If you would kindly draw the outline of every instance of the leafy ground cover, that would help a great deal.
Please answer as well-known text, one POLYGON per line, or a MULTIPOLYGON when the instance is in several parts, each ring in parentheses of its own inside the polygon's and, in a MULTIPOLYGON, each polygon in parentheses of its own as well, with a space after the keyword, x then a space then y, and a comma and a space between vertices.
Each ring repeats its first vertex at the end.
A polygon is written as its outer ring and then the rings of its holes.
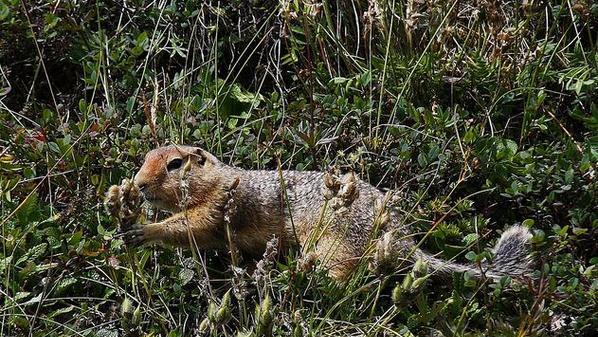
POLYGON ((550 336, 591 335, 597 328, 596 164, 598 160, 598 4, 588 1, 348 1, 228 1, 218 2, 150 0, 116 1, 0 0, 0 301, 0 332, 8 336, 177 336, 200 335, 223 336, 550 336), (169 142, 201 145, 226 162, 249 169, 325 169, 331 166, 354 172, 380 189, 400 191, 403 221, 410 225, 426 250, 463 263, 481 261, 506 225, 521 224, 531 228, 537 269, 527 283, 479 282, 457 273, 450 281, 424 277, 418 268, 383 274, 370 273, 366 263, 347 284, 337 284, 295 252, 279 260, 273 246, 255 272, 231 267, 227 254, 147 247, 126 248, 101 203, 107 188, 134 174, 147 150, 169 142))

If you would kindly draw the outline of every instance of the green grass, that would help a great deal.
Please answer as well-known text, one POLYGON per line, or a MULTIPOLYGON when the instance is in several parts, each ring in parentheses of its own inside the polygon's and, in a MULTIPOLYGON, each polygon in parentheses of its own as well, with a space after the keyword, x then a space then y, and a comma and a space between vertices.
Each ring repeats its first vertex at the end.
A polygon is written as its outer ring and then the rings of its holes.
MULTIPOLYGON (((195 1, 34 1, 0 0, 0 316, 0 336, 115 336, 119 335, 302 336, 552 336, 591 335, 596 328, 596 263, 598 127, 598 5, 590 1, 457 2, 443 1, 230 1, 206 3, 195 1), (370 272, 366 264, 345 284, 338 284, 294 250, 281 259, 265 258, 258 273, 231 267, 226 252, 198 252, 155 247, 126 248, 101 202, 108 187, 134 175, 146 151, 168 142, 200 145, 227 163, 252 169, 324 170, 331 166, 354 172, 380 189, 401 192, 397 207, 424 250, 465 263, 485 257, 503 228, 518 223, 531 227, 537 266, 529 283, 477 282, 459 274, 448 280, 424 277, 416 268, 381 274, 370 272)), ((163 215, 148 209, 147 218, 163 215)))

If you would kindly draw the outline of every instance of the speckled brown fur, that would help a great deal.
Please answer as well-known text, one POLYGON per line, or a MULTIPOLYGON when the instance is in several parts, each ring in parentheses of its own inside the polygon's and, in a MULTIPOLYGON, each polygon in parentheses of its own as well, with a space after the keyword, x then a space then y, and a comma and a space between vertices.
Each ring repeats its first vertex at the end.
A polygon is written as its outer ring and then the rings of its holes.
MULTIPOLYGON (((227 249, 223 209, 228 199, 227 193, 229 186, 239 181, 232 196, 235 210, 230 220, 234 233, 235 245, 243 255, 260 256, 269 240, 274 236, 278 237, 282 250, 291 246, 301 247, 304 254, 312 250, 334 278, 343 279, 350 275, 372 242, 385 233, 393 236, 393 250, 404 255, 411 250, 410 260, 421 258, 429 262, 432 269, 443 273, 453 271, 469 271, 478 276, 483 273, 473 267, 456 264, 434 258, 415 248, 408 234, 409 230, 401 226, 398 215, 391 211, 389 223, 383 228, 378 228, 378 237, 373 237, 376 214, 375 205, 383 200, 384 194, 369 184, 347 174, 342 179, 345 183, 351 182, 357 190, 350 202, 330 199, 343 207, 330 207, 322 191, 327 189, 323 172, 276 171, 256 171, 244 170, 226 165, 209 153, 197 147, 173 145, 156 149, 147 154, 143 165, 135 177, 135 183, 141 190, 146 199, 157 207, 172 212, 173 216, 159 223, 137 226, 128 233, 137 242, 161 241, 171 245, 186 246, 192 245, 207 249, 227 249)), ((526 271, 526 256, 525 247, 528 237, 526 230, 521 229, 515 236, 518 240, 509 243, 515 252, 503 252, 503 259, 515 265, 521 260, 521 266, 511 269, 520 272, 526 271)), ((493 276, 509 274, 510 269, 495 265, 488 275, 493 276)))

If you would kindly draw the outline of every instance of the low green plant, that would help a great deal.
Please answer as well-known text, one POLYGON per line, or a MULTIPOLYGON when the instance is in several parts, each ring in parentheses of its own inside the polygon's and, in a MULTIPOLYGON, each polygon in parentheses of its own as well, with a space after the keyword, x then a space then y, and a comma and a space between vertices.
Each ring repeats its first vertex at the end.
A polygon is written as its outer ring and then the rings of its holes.
MULTIPOLYGON (((232 1, 219 3, 190 1, 110 1, 0 0, 0 302, 0 334, 39 336, 194 335, 232 336, 305 335, 385 336, 390 335, 494 336, 591 335, 596 328, 596 199, 598 55, 598 5, 590 1, 433 1, 232 1), (465 264, 492 257, 488 249, 507 225, 521 224, 532 229, 537 265, 532 279, 522 284, 506 278, 496 282, 479 282, 465 274, 442 280, 427 276, 420 264, 388 275, 372 274, 365 265, 344 285, 332 281, 320 267, 305 268, 305 258, 294 250, 276 260, 265 257, 261 273, 249 272, 247 264, 231 267, 225 253, 126 247, 101 202, 108 187, 134 175, 147 150, 169 142, 201 145, 227 163, 247 168, 323 170, 332 165, 353 172, 379 188, 398 192, 402 223, 411 227, 422 248, 465 264)), ((150 209, 148 217, 164 216, 150 209)))

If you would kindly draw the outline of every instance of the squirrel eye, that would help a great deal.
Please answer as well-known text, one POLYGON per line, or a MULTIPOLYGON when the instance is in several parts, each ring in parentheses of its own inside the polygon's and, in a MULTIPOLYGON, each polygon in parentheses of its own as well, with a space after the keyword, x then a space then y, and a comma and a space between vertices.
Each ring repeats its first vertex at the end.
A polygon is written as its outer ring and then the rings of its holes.
POLYGON ((167 169, 169 172, 180 168, 182 166, 183 160, 180 158, 174 158, 176 159, 172 159, 167 165, 167 169))

